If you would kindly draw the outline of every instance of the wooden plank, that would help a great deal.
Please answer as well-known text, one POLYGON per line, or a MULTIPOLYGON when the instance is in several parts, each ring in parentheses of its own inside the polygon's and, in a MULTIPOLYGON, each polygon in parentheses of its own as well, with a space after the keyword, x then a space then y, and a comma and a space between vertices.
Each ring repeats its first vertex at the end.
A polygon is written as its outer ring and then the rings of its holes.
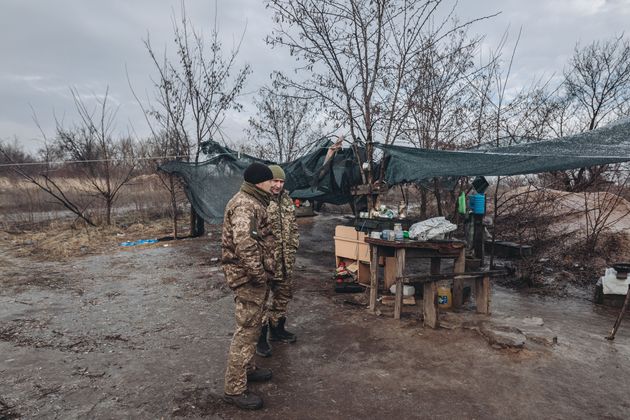
POLYGON ((403 283, 419 283, 443 280, 450 280, 456 277, 466 280, 473 280, 477 278, 481 278, 486 275, 492 277, 501 276, 507 273, 503 270, 493 270, 489 271, 472 271, 464 272, 459 274, 453 273, 429 274, 406 276, 402 278, 403 283))
MULTIPOLYGON (((382 297, 381 295, 380 303, 383 305, 390 306, 394 306, 395 304, 395 296, 387 295, 383 295, 382 297)), ((416 304, 416 300, 414 296, 403 296, 403 307, 406 306, 411 306, 416 304)))
POLYGON ((362 262, 369 263, 370 261, 370 257, 369 244, 365 243, 364 239, 368 236, 362 232, 357 232, 358 244, 358 255, 357 259, 362 262))
POLYGON ((397 260, 395 256, 393 257, 384 257, 385 262, 384 269, 384 286, 385 290, 389 290, 392 285, 396 283, 397 271, 397 260))
POLYGON ((486 314, 490 314, 490 276, 486 275, 481 278, 475 280, 475 295, 477 310, 478 313, 486 314))
POLYGON ((438 300, 437 285, 434 281, 429 283, 425 283, 423 287, 424 294, 423 297, 423 305, 424 325, 433 328, 439 328, 439 313, 438 300))
MULTIPOLYGON (((453 309, 460 309, 463 304, 463 299, 464 279, 456 277, 453 280, 453 287, 452 291, 453 299, 453 309)), ((454 263, 454 273, 457 274, 465 272, 465 249, 462 248, 459 255, 454 263)))
POLYGON ((370 265, 369 263, 359 262, 358 273, 358 282, 365 285, 370 285, 371 278, 370 280, 371 273, 370 270, 370 265))
POLYGON ((366 237, 365 242, 376 245, 393 248, 409 248, 428 249, 435 250, 449 254, 455 251, 458 251, 465 247, 465 243, 463 241, 455 240, 441 240, 421 241, 405 239, 405 240, 392 241, 381 239, 366 237))
POLYGON ((402 308, 403 292, 403 288, 402 281, 397 279, 399 279, 404 275, 405 257, 405 249, 401 248, 396 250, 396 255, 395 262, 396 272, 395 277, 397 280, 396 283, 396 297, 394 315, 394 319, 400 319, 402 308))
POLYGON ((370 292, 369 309, 374 312, 376 308, 377 297, 378 291, 378 246, 370 246, 371 255, 370 274, 370 292))

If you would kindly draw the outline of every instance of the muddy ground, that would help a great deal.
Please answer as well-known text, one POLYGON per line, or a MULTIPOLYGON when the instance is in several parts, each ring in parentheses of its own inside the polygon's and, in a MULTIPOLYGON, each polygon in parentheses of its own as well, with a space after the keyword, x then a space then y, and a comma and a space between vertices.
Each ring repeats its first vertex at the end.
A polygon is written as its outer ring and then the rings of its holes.
POLYGON ((605 340, 618 310, 598 307, 583 298, 542 297, 499 287, 493 288, 492 315, 486 318, 471 311, 443 314, 444 329, 425 329, 411 306, 402 321, 391 319, 391 308, 382 306, 380 315, 370 314, 346 295, 334 295, 330 275, 335 262, 331 237, 339 219, 330 215, 301 220, 302 244, 298 257, 297 292, 290 309, 290 326, 299 337, 296 345, 274 345, 274 356, 259 363, 274 369, 273 381, 252 386, 266 401, 262 412, 243 412, 221 401, 226 354, 233 329, 233 298, 215 261, 220 251, 215 227, 210 237, 116 249, 112 254, 87 254, 62 263, 18 257, 7 243, 0 252, 0 418, 268 418, 272 419, 415 418, 629 418, 630 392, 626 385, 630 370, 630 319, 623 324, 614 343, 605 340), (539 333, 529 334, 522 349, 494 346, 478 331, 496 328, 513 321, 536 324, 539 333))

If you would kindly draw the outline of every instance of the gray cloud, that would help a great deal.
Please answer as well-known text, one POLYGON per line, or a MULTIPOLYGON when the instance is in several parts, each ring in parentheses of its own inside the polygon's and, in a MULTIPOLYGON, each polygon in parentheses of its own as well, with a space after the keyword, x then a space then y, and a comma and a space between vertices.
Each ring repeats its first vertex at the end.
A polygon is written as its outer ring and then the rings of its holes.
MULTIPOLYGON (((71 122, 75 116, 69 87, 74 86, 82 95, 103 94, 109 85, 111 101, 119 105, 118 120, 120 132, 126 132, 130 124, 139 135, 148 135, 148 130, 127 84, 126 70, 136 91, 143 97, 151 94, 151 76, 154 72, 143 44, 148 33, 155 48, 172 52, 172 18, 179 15, 181 4, 179 0, 156 1, 148 0, 125 1, 115 0, 101 2, 77 0, 34 1, 4 0, 0 17, 0 138, 7 139, 17 135, 30 149, 35 148, 40 135, 32 121, 32 105, 46 131, 51 133, 54 126, 53 112, 71 122)), ((518 30, 522 27, 522 36, 517 52, 511 84, 512 89, 531 82, 534 78, 560 75, 577 42, 586 43, 618 34, 625 29, 630 17, 630 3, 626 0, 532 0, 525 2, 518 0, 487 0, 483 1, 461 1, 456 10, 462 21, 503 10, 499 17, 475 25, 471 32, 486 35, 485 48, 495 49, 504 31, 509 30, 508 52, 513 46, 518 30)), ((227 50, 238 41, 246 28, 237 64, 251 63, 253 70, 241 100, 245 106, 245 114, 230 113, 223 130, 234 141, 242 140, 249 112, 253 112, 250 102, 252 94, 268 81, 268 74, 274 69, 290 70, 294 63, 285 51, 270 49, 263 40, 272 28, 271 14, 262 1, 250 0, 218 1, 216 20, 224 46, 227 50)), ((187 15, 198 28, 208 35, 215 21, 215 3, 207 0, 186 0, 187 15)))

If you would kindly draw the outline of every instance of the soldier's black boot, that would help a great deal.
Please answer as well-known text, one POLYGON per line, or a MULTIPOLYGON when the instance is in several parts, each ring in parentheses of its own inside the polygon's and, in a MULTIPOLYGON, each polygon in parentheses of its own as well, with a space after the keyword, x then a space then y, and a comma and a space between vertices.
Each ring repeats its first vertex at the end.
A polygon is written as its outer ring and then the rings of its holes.
POLYGON ((267 340, 268 327, 266 324, 262 327, 256 348, 256 354, 262 357, 270 357, 272 354, 272 349, 267 340))
POLYGON ((261 382, 269 380, 272 378, 272 370, 268 368, 257 367, 252 371, 247 374, 247 382, 261 382))
POLYGON ((289 331, 285 330, 286 317, 280 317, 277 324, 278 325, 274 326, 272 320, 269 321, 270 335, 270 341, 277 341, 287 343, 293 343, 297 340, 297 336, 289 331))
POLYGON ((224 394, 224 401, 230 404, 233 404, 242 409, 254 410, 262 408, 263 404, 263 401, 261 397, 248 391, 246 391, 241 394, 237 395, 224 394))

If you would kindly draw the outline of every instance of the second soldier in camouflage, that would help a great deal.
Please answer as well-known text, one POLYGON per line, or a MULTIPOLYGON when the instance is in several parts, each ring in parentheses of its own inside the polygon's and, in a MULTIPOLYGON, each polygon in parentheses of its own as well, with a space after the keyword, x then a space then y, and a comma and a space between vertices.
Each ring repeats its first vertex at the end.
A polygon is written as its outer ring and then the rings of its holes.
POLYGON ((299 237, 294 204, 288 193, 284 188, 285 174, 281 167, 276 165, 269 165, 273 175, 271 191, 272 197, 268 209, 268 215, 275 242, 274 256, 275 264, 275 275, 271 285, 271 294, 267 312, 268 325, 264 323, 257 347, 257 354, 266 357, 271 355, 271 348, 267 341, 268 331, 271 341, 293 343, 297 339, 296 335, 285 329, 287 310, 288 305, 293 296, 293 270, 296 258, 296 254, 299 244, 299 237))

